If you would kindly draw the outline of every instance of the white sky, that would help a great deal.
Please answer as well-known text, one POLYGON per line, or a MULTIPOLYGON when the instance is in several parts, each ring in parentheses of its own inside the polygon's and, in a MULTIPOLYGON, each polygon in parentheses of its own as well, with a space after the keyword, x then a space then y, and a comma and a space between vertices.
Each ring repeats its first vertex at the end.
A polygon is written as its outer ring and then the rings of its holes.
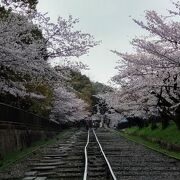
POLYGON ((115 68, 118 57, 110 52, 110 50, 117 50, 123 52, 128 52, 132 50, 131 46, 129 42, 132 38, 136 36, 145 35, 146 32, 139 27, 132 21, 132 17, 143 21, 144 15, 144 10, 155 10, 161 14, 166 15, 167 13, 167 9, 172 9, 172 4, 170 0, 39 0, 38 9, 42 12, 47 12, 53 21, 57 19, 58 15, 65 18, 71 15, 75 18, 79 18, 80 21, 75 28, 91 34, 95 37, 96 40, 102 40, 102 44, 92 49, 88 55, 85 55, 79 58, 84 63, 89 65, 90 70, 86 71, 85 73, 91 80, 96 81, 102 82, 107 84, 108 80, 117 72, 113 69, 115 68))

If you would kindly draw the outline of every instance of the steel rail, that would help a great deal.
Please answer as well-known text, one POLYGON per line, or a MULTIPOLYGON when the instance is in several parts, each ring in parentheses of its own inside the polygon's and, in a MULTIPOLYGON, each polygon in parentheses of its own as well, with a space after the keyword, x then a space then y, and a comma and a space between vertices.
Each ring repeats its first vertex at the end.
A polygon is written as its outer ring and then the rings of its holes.
POLYGON ((103 150, 101 145, 95 132, 93 128, 94 137, 95 135, 96 141, 97 141, 102 153, 107 164, 110 171, 111 175, 113 179, 113 180, 117 180, 117 179, 114 173, 108 160, 103 150))
POLYGON ((86 145, 84 149, 85 157, 85 168, 84 173, 83 180, 87 180, 87 174, 88 162, 87 151, 87 147, 89 143, 89 131, 88 129, 88 134, 87 141, 86 145))

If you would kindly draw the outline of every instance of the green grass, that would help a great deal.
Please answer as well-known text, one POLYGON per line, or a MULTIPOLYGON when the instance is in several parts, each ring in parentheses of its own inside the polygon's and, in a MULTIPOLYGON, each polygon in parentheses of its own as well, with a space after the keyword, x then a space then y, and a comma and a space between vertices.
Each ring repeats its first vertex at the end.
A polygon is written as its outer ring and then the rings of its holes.
POLYGON ((166 129, 162 130, 160 124, 158 124, 158 128, 153 130, 152 131, 150 126, 140 129, 137 127, 127 128, 124 132, 132 135, 134 134, 135 135, 149 137, 159 139, 176 145, 180 145, 180 129, 179 131, 174 123, 171 123, 166 129))
POLYGON ((174 123, 171 123, 166 129, 162 130, 160 124, 158 124, 158 128, 153 130, 151 130, 151 126, 140 129, 138 127, 134 127, 128 128, 121 132, 120 133, 122 136, 128 139, 136 142, 162 153, 180 160, 180 152, 176 152, 165 149, 155 142, 145 139, 147 138, 161 140, 168 143, 180 146, 180 131, 179 131, 174 123))
POLYGON ((164 149, 157 144, 155 143, 153 143, 149 141, 145 140, 141 137, 137 136, 129 135, 125 133, 120 132, 120 135, 130 140, 131 141, 135 142, 151 149, 156 151, 160 153, 162 153, 173 158, 180 160, 180 153, 171 151, 164 149))
POLYGON ((68 130, 64 130, 57 135, 51 139, 41 140, 36 142, 31 145, 31 147, 28 147, 21 150, 9 153, 6 154, 0 162, 0 171, 6 170, 6 168, 7 168, 14 163, 15 163, 25 158, 29 155, 33 153, 36 153, 36 151, 45 146, 53 144, 57 142, 57 140, 62 139, 64 138, 62 137, 68 136, 72 134, 77 130, 75 128, 73 129, 68 130))

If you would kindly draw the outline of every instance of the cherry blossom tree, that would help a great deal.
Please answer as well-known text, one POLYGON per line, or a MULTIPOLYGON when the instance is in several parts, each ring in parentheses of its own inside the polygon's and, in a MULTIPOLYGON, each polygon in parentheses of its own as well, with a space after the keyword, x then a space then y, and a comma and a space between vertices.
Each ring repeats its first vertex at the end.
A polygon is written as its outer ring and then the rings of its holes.
POLYGON ((27 87, 31 84, 36 87, 36 85, 43 83, 47 84, 51 89, 53 96, 53 104, 51 118, 52 120, 65 121, 74 121, 82 119, 87 115, 86 104, 81 99, 77 98, 72 89, 71 92, 67 86, 66 82, 69 77, 69 69, 78 69, 85 68, 85 64, 79 63, 74 64, 69 61, 69 57, 79 57, 89 52, 89 49, 99 44, 99 42, 94 40, 93 36, 74 29, 74 26, 80 21, 77 19, 73 19, 71 15, 67 20, 59 16, 56 23, 51 22, 51 21, 47 14, 43 14, 37 11, 36 8, 37 0, 4 0, 1 2, 0 13, 0 92, 2 94, 10 94, 15 97, 25 98, 27 96, 40 99, 46 98, 41 94, 29 91, 27 87), (62 64, 56 67, 50 65, 54 58, 59 58, 61 61, 66 60, 66 64, 62 64))
MULTIPOLYGON (((129 115, 137 116, 141 116, 144 112, 152 114, 154 113, 157 114, 158 110, 163 118, 161 119, 167 119, 163 123, 164 127, 166 127, 168 123, 168 119, 173 119, 173 113, 172 107, 178 107, 175 105, 179 104, 180 98, 179 88, 180 88, 179 76, 180 68, 179 53, 180 23, 174 20, 172 16, 165 16, 159 15, 154 11, 146 11, 145 16, 146 22, 139 21, 134 19, 134 22, 144 29, 149 32, 149 36, 142 38, 137 37, 133 39, 131 43, 135 49, 135 53, 120 53, 117 51, 111 51, 118 55, 120 59, 117 67, 116 68, 118 71, 118 75, 114 76, 111 80, 121 86, 118 93, 119 99, 118 105, 122 110, 124 106, 124 112, 128 112, 129 115)), ((172 14, 176 14, 175 12, 169 11, 172 14)), ((179 6, 177 3, 176 5, 178 8, 179 6)))
MULTIPOLYGON (((37 11, 33 12, 33 16, 23 15, 19 10, 20 14, 16 13, 12 10, 8 12, 8 7, 11 6, 11 8, 19 7, 20 8, 26 7, 24 1, 3 1, 7 6, 1 8, 4 10, 4 16, 2 16, 0 23, 0 30, 1 34, 0 37, 1 41, 0 48, 0 60, 1 58, 0 64, 2 68, 12 71, 16 74, 19 74, 27 76, 27 75, 34 79, 37 77, 45 77, 50 80, 57 75, 49 65, 47 61, 52 59, 56 57, 62 58, 66 58, 74 56, 78 57, 82 55, 88 53, 89 48, 96 46, 99 42, 95 42, 93 37, 89 34, 74 30, 74 26, 78 21, 77 19, 73 19, 71 15, 68 20, 59 17, 56 24, 51 22, 49 17, 38 12, 37 11)), ((2 82, 1 88, 5 87, 6 78, 0 81, 2 82)), ((8 87, 13 86, 13 83, 8 87)))
POLYGON ((24 14, 24 15, 26 14, 31 15, 37 11, 36 7, 38 3, 38 0, 1 0, 1 4, 0 2, 1 5, 6 7, 12 11, 18 13, 24 14))
POLYGON ((51 118, 52 121, 57 121, 61 123, 61 124, 74 123, 84 119, 90 113, 86 110, 87 108, 87 104, 82 100, 77 97, 73 91, 66 87, 60 87, 60 86, 55 89, 54 90, 54 97, 53 106, 50 118, 51 118))

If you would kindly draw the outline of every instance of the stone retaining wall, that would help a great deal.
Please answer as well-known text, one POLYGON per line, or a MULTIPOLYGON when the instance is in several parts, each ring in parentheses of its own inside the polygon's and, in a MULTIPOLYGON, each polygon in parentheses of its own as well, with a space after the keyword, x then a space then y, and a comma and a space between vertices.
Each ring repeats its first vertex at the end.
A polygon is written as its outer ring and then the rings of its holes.
POLYGON ((4 156, 6 153, 11 152, 16 150, 20 150, 31 145, 34 142, 38 140, 48 139, 46 138, 52 137, 59 132, 61 128, 59 124, 48 120, 30 113, 24 111, 20 109, 0 103, 0 158, 4 156))

